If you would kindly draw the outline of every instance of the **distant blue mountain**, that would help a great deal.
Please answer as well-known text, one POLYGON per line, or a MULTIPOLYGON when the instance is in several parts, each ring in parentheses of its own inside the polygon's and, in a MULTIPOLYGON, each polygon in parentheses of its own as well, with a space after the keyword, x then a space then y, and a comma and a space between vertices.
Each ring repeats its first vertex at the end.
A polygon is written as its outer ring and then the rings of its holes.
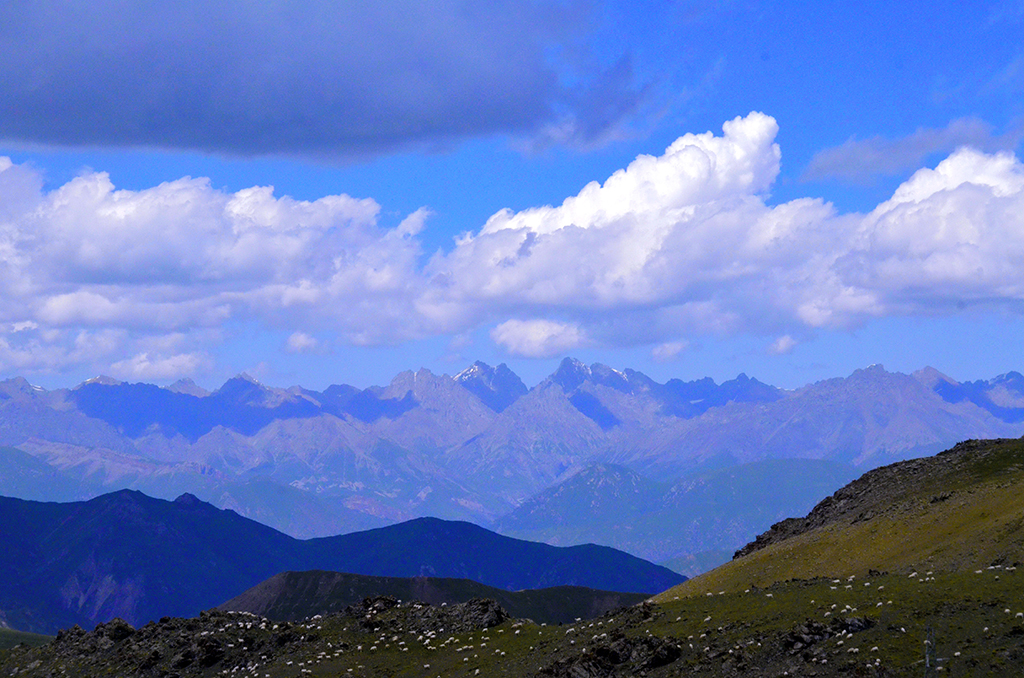
POLYGON ((645 394, 660 402, 661 414, 688 419, 702 414, 711 408, 723 406, 731 402, 744 403, 762 403, 773 402, 786 396, 784 391, 742 374, 719 385, 709 377, 689 382, 673 379, 664 384, 660 384, 644 374, 630 369, 620 372, 598 362, 590 366, 571 358, 565 358, 549 379, 560 386, 577 409, 607 431, 622 422, 595 396, 580 389, 586 384, 599 385, 630 395, 645 394))
POLYGON ((190 616, 226 601, 281 571, 322 570, 394 577, 428 576, 469 579, 494 587, 515 590, 571 585, 610 591, 656 593, 684 580, 678 574, 612 548, 590 545, 562 548, 504 537, 469 523, 423 518, 373 530, 314 540, 297 540, 228 510, 219 510, 186 493, 171 503, 125 489, 84 502, 61 504, 0 498, 0 541, 6 549, 0 561, 0 616, 15 628, 48 633, 73 623, 89 625, 119 617, 137 626, 164 616, 190 616))
POLYGON ((1024 376, 1017 372, 1012 371, 987 381, 982 380, 958 383, 940 379, 933 388, 946 402, 955 403, 966 401, 972 402, 1004 422, 1015 423, 1024 422, 1024 376), (999 404, 996 400, 1003 400, 997 394, 1009 395, 1015 404, 1011 406, 999 404))
MULTIPOLYGON (((210 395, 198 395, 141 383, 119 383, 101 379, 87 382, 71 391, 71 398, 83 414, 106 422, 128 437, 137 438, 154 428, 168 437, 178 433, 193 442, 219 425, 250 437, 274 420, 310 418, 329 413, 339 417, 349 416, 368 424, 382 418, 395 419, 420 405, 411 391, 398 398, 382 397, 383 388, 373 387, 362 390, 348 385, 331 385, 323 393, 304 389, 270 389, 244 375, 230 379, 210 395)), ((741 374, 735 379, 718 385, 710 378, 685 383, 675 378, 663 385, 634 370, 620 372, 599 363, 589 366, 567 357, 548 379, 560 385, 574 407, 607 431, 622 423, 597 397, 579 389, 587 383, 605 386, 627 394, 646 393, 660 401, 663 414, 685 418, 697 416, 711 408, 733 402, 770 402, 783 397, 782 391, 741 374)), ((478 361, 453 379, 495 412, 502 412, 529 391, 525 385, 504 363, 495 368, 478 361)))
POLYGON ((229 379, 220 389, 204 397, 173 391, 148 384, 87 382, 71 392, 74 402, 84 414, 107 422, 129 437, 139 437, 154 426, 169 437, 177 432, 193 442, 217 426, 222 426, 246 435, 252 435, 276 419, 313 418, 322 414, 349 415, 364 422, 372 422, 382 417, 395 418, 418 405, 411 392, 399 399, 381 398, 375 389, 360 390, 350 386, 331 386, 323 393, 305 390, 295 393, 272 391, 245 376, 229 379))

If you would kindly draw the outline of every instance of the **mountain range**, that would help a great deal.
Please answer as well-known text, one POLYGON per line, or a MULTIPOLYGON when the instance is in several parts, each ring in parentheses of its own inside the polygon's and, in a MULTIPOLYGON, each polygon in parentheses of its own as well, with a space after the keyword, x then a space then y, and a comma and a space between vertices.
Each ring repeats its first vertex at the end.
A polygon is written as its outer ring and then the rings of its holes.
POLYGON ((126 487, 169 500, 186 492, 300 538, 329 536, 425 516, 466 521, 563 545, 589 539, 660 561, 731 551, 778 519, 804 512, 819 498, 866 469, 935 452, 964 439, 1024 435, 1024 377, 1014 372, 986 381, 958 382, 929 368, 908 376, 876 366, 788 391, 742 375, 717 385, 712 379, 659 383, 639 372, 565 359, 554 373, 530 389, 506 366, 492 367, 478 362, 454 376, 402 371, 385 387, 272 388, 242 374, 210 392, 187 380, 164 387, 96 378, 70 389, 43 390, 18 377, 0 383, 0 464, 0 494, 38 500, 81 500, 126 487), (619 525, 560 508, 558 497, 572 496, 575 506, 608 506, 610 487, 615 487, 619 525), (808 488, 808 492, 776 495, 754 507, 748 491, 784 486, 808 488))
POLYGON ((679 574, 608 547, 589 545, 558 547, 508 538, 465 522, 421 518, 381 528, 327 538, 298 540, 228 510, 218 509, 186 493, 172 502, 151 498, 137 491, 123 490, 83 502, 59 503, 30 501, 0 497, 0 541, 6 550, 0 561, 0 626, 47 634, 77 624, 89 627, 118 617, 136 626, 166 616, 190 616, 216 606, 283 571, 324 570, 382 577, 435 577, 468 579, 493 588, 514 590, 569 586, 608 591, 652 594, 684 580, 679 574))

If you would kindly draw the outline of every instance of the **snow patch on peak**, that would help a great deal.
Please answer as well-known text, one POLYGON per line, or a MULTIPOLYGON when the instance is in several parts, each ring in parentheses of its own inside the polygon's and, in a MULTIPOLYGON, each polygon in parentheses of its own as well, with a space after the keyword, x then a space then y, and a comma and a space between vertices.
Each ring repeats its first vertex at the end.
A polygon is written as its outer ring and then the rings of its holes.
POLYGON ((483 376, 494 372, 494 368, 480 361, 476 361, 472 365, 455 375, 454 380, 460 382, 464 382, 474 378, 483 376))
POLYGON ((116 386, 121 384, 122 382, 106 375, 99 375, 89 379, 80 384, 78 388, 91 384, 97 384, 109 386, 116 386))

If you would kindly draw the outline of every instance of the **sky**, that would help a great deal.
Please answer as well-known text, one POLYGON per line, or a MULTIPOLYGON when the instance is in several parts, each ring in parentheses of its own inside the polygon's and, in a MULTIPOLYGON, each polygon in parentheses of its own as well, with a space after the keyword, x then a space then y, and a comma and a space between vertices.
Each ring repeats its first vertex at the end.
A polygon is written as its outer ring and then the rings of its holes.
POLYGON ((981 2, 708 2, 377 0, 331 1, 209 0, 165 4, 129 0, 17 0, 0 4, 0 378, 21 376, 50 389, 99 375, 163 384, 187 377, 210 389, 243 371, 273 386, 382 385, 403 369, 455 374, 476 360, 507 364, 532 387, 567 357, 643 371, 657 380, 751 376, 788 389, 878 363, 906 373, 930 365, 959 380, 990 378, 1024 366, 1024 0, 981 2))

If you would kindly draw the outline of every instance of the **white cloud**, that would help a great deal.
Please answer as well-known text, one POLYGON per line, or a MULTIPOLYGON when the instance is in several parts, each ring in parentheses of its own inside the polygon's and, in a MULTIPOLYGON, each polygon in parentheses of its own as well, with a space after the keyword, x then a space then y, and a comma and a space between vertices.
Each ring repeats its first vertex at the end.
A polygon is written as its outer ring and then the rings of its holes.
POLYGON ((307 353, 316 351, 319 347, 319 341, 314 337, 302 332, 294 332, 287 338, 287 350, 291 353, 307 353))
POLYGON ((71 366, 106 364, 110 357, 118 354, 125 345, 126 333, 116 328, 96 330, 78 330, 74 331, 51 329, 32 330, 24 328, 14 333, 0 337, 0 370, 17 372, 50 372, 71 366))
POLYGON ((585 337, 578 326, 540 319, 522 321, 513 319, 500 324, 491 331, 491 338, 511 354, 524 357, 539 358, 556 356, 579 347, 585 343, 585 337))
POLYGON ((790 353, 797 344, 796 340, 789 335, 784 335, 779 337, 769 346, 768 351, 769 355, 782 355, 790 353))
POLYGON ((729 121, 723 126, 724 136, 718 138, 711 133, 685 135, 673 143, 661 157, 640 156, 625 169, 617 171, 602 184, 592 181, 576 196, 568 198, 558 207, 533 208, 514 214, 506 210, 493 215, 482 229, 481 235, 493 234, 503 230, 525 230, 540 234, 549 234, 565 228, 609 228, 655 211, 687 210, 693 206, 766 192, 779 172, 780 150, 773 142, 778 129, 775 119, 759 113, 753 113, 747 117, 729 121))
POLYGON ((1024 166, 1010 153, 987 154, 964 148, 940 163, 935 170, 922 169, 897 189, 892 199, 883 203, 864 218, 850 252, 839 263, 839 268, 850 283, 873 291, 883 303, 885 313, 921 313, 965 303, 1024 300, 1024 166))
POLYGON ((674 359, 689 346, 688 342, 682 341, 675 341, 660 344, 654 347, 651 352, 653 359, 660 361, 669 361, 674 359))
POLYGON ((151 356, 147 353, 140 353, 128 359, 112 363, 110 367, 113 376, 126 379, 167 380, 176 379, 195 374, 201 368, 207 368, 210 364, 209 359, 204 355, 196 353, 180 354, 164 357, 151 356))
POLYGON ((1016 301, 1022 298, 1019 272, 1024 262, 1024 195, 1020 162, 1010 154, 960 150, 933 170, 921 170, 869 215, 841 215, 820 199, 804 198, 769 207, 764 198, 779 170, 775 120, 757 113, 725 123, 722 136, 707 134, 682 136, 660 157, 642 156, 601 184, 593 182, 560 205, 495 213, 479 232, 462 237, 452 252, 434 257, 427 269, 433 283, 419 307, 457 326, 522 314, 571 320, 590 340, 612 345, 657 344, 687 334, 748 332, 784 336, 804 327, 845 328, 882 315, 944 312, 952 302, 976 299, 1016 301))
MULTIPOLYGON (((380 207, 374 200, 330 195, 311 202, 275 196, 272 187, 255 187, 231 193, 211 188, 209 180, 185 178, 140 191, 117 190, 104 172, 88 172, 47 193, 37 172, 3 158, 0 167, 0 326, 40 330, 20 338, 8 338, 6 363, 62 370, 83 355, 67 347, 74 332, 115 328, 132 334, 114 354, 143 355, 154 365, 189 352, 168 353, 147 349, 147 340, 172 333, 195 335, 197 343, 228 321, 254 322, 272 325, 291 323, 328 328, 355 342, 396 341, 425 332, 412 310, 415 293, 423 284, 415 262, 421 251, 417 236, 430 213, 419 209, 390 231, 376 226, 380 207), (63 349, 40 350, 48 335, 63 349), (30 346, 38 361, 22 355, 30 346)), ((117 361, 124 371, 136 363, 117 361)))
POLYGON ((85 364, 104 372, 115 363, 124 371, 206 369, 181 357, 206 355, 205 347, 226 337, 225 327, 246 323, 275 329, 303 327, 288 339, 284 350, 307 351, 335 341, 374 346, 434 335, 467 335, 490 325, 492 339, 512 355, 553 356, 584 345, 651 346, 653 357, 666 359, 682 350, 690 336, 747 333, 776 338, 772 350, 783 351, 807 328, 847 328, 880 316, 949 313, 970 303, 1021 305, 1024 293, 1024 165, 1012 154, 959 149, 933 169, 921 169, 869 214, 838 214, 830 204, 810 197, 770 206, 766 198, 780 167, 776 122, 755 112, 724 124, 722 134, 684 135, 659 156, 641 156, 602 183, 593 182, 558 205, 500 212, 424 265, 419 262, 426 209, 416 211, 391 230, 378 227, 378 203, 339 195, 308 202, 275 196, 269 186, 228 193, 211 188, 207 180, 187 178, 140 191, 117 191, 105 174, 90 172, 47 194, 34 170, 0 160, 0 361, 6 370, 50 370, 85 364))
POLYGON ((830 206, 814 200, 799 200, 771 209, 762 198, 779 172, 780 151, 773 141, 778 128, 773 118, 755 113, 724 124, 722 137, 708 133, 681 137, 660 157, 642 156, 601 184, 593 182, 558 206, 495 214, 477 234, 465 236, 452 252, 434 257, 427 269, 434 284, 424 297, 420 307, 457 323, 474 323, 481 315, 514 315, 526 307, 533 316, 554 311, 579 318, 600 338, 602 325, 613 326, 615 313, 643 312, 635 324, 653 334, 633 341, 659 341, 662 330, 674 335, 708 328, 709 324, 727 328, 743 317, 742 325, 771 324, 776 313, 765 302, 765 296, 777 294, 788 277, 817 273, 799 270, 816 251, 828 251, 836 237, 829 230, 841 224, 830 206), (660 324, 684 322, 662 329, 660 324))

